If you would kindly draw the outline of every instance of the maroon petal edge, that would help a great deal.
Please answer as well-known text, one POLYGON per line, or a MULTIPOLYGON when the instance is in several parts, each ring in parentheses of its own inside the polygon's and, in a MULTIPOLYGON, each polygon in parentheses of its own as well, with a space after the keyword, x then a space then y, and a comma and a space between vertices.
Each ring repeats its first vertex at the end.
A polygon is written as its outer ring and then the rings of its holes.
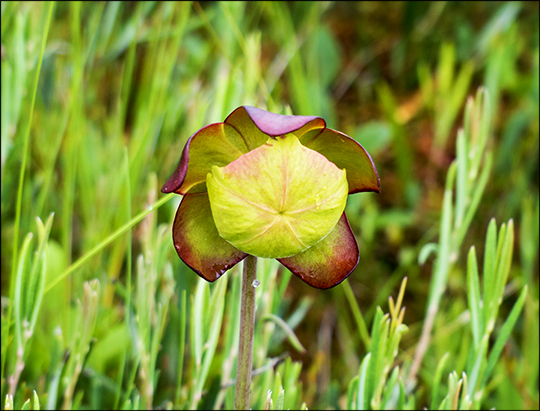
POLYGON ((378 188, 377 190, 373 189, 361 189, 350 191, 348 195, 360 192, 373 192, 380 193, 380 177, 379 177, 377 169, 370 154, 369 153, 359 142, 345 134, 336 130, 331 130, 338 133, 347 138, 360 147, 360 148, 367 156, 369 160, 370 161, 374 171, 377 178, 377 184, 378 188))
POLYGON ((325 120, 318 116, 283 115, 269 112, 252 106, 240 106, 230 114, 225 121, 226 122, 229 117, 238 110, 245 110, 257 128, 266 134, 273 137, 286 134, 298 130, 313 120, 320 119, 323 123, 323 130, 326 126, 325 120))
MULTIPOLYGON (((197 274, 206 281, 213 282, 245 258, 247 254, 235 248, 224 240, 220 238, 223 244, 216 244, 222 251, 226 249, 231 251, 226 257, 214 254, 209 258, 203 261, 200 257, 199 251, 189 235, 190 230, 189 223, 197 225, 197 219, 206 217, 204 213, 209 212, 210 208, 207 193, 198 193, 185 195, 177 210, 173 224, 172 235, 176 252, 182 261, 197 274), (195 211, 195 216, 189 214, 195 211), (187 214, 189 218, 184 218, 187 214)), ((208 238, 219 236, 216 227, 214 233, 208 233, 208 238)))
POLYGON ((309 249, 298 255, 277 260, 303 281, 314 288, 323 289, 327 289, 335 287, 347 278, 355 269, 359 261, 359 249, 345 214, 343 213, 335 229, 340 231, 328 235, 326 239, 321 240, 321 242, 327 240, 334 244, 329 247, 334 250, 332 258, 321 265, 309 258, 309 249), (341 256, 337 253, 342 253, 344 257, 340 258, 341 256))
POLYGON ((181 158, 177 167, 170 178, 164 184, 161 189, 161 193, 167 193, 176 192, 179 194, 185 194, 177 191, 182 185, 187 173, 188 168, 189 156, 189 150, 192 139, 202 130, 222 123, 214 123, 204 127, 200 129, 191 136, 186 143, 183 149, 182 153, 181 158))

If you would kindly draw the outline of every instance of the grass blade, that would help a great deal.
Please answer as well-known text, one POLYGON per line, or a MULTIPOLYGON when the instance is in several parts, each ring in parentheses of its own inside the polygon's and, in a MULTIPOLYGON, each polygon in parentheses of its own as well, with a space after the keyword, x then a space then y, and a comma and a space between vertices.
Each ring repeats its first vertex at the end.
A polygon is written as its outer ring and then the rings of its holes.
POLYGON ((430 409, 434 410, 438 402, 439 390, 440 384, 446 363, 449 357, 449 353, 447 351, 438 363, 432 387, 431 400, 431 405, 430 409))
POLYGON ((492 218, 489 224, 486 237, 484 256, 483 281, 483 318, 486 323, 492 310, 492 299, 496 265, 497 235, 497 230, 495 218, 492 218))
MULTIPOLYGON (((32 96, 26 128, 24 140, 24 145, 17 192, 13 238, 13 251, 11 264, 10 289, 10 296, 13 301, 14 296, 12 282, 16 275, 18 256, 18 246, 21 214, 22 208, 22 196, 26 166, 28 155, 28 149, 30 137, 30 131, 32 123, 40 73, 46 44, 54 6, 54 2, 49 3, 48 13, 44 15, 45 22, 44 27, 39 58, 32 90, 31 94, 32 96)), ((4 371, 6 356, 2 356, 1 375, 1 380, 4 380, 4 371)), ((11 311, 12 307, 11 303, 8 307, 7 319, 11 319, 11 311)))
POLYGON ((481 315, 480 295, 478 270, 477 265, 475 249, 473 245, 470 250, 468 257, 467 274, 467 286, 468 290, 467 294, 469 307, 469 311, 471 316, 471 325, 474 341, 474 346, 476 350, 478 347, 483 333, 483 329, 481 315))
POLYGON ((170 194, 163 197, 144 211, 141 212, 130 220, 130 221, 119 228, 105 239, 81 257, 50 283, 46 286, 44 293, 48 292, 57 284, 88 261, 92 257, 118 238, 127 231, 144 219, 149 214, 157 209, 176 196, 174 194, 170 194))
POLYGON ((274 314, 268 314, 260 318, 263 321, 273 321, 277 325, 285 332, 288 337, 290 342, 298 352, 307 352, 303 346, 291 327, 284 320, 278 316, 274 314))
POLYGON ((518 319, 526 299, 528 288, 526 284, 522 290, 519 297, 502 327, 500 331, 493 347, 489 355, 481 386, 485 385, 506 343, 509 338, 513 328, 518 319))
POLYGON ((347 409, 351 410, 356 409, 357 409, 356 404, 356 400, 355 402, 357 396, 358 386, 359 377, 357 374, 350 382, 347 391, 347 409))
POLYGON ((369 371, 371 359, 371 353, 368 353, 364 358, 361 364, 359 372, 358 387, 357 393, 356 410, 363 410, 368 409, 369 405, 370 395, 368 391, 368 384, 367 376, 369 371))
POLYGON ((356 300, 350 284, 348 280, 345 280, 342 284, 342 288, 345 293, 348 302, 351 308, 355 321, 357 325, 360 336, 366 350, 369 350, 370 346, 370 339, 368 330, 364 319, 362 313, 356 300))

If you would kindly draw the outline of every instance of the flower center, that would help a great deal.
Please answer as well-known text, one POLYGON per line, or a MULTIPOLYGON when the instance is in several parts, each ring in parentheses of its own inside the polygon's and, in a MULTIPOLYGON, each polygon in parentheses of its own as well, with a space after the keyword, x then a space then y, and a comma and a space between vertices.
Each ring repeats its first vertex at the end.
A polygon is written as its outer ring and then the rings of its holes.
POLYGON ((224 167, 213 166, 207 177, 207 186, 213 218, 220 236, 242 251, 259 257, 270 258, 283 258, 297 254, 312 246, 328 235, 335 226, 344 210, 348 193, 346 173, 319 153, 303 146, 292 133, 284 136, 270 139, 263 145, 245 154, 224 167))

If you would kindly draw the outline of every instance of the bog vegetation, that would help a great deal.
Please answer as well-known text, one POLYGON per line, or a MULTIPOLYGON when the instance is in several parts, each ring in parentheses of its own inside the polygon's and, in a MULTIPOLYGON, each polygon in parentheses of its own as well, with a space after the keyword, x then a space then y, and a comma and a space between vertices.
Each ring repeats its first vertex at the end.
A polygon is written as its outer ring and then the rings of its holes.
POLYGON ((345 282, 327 292, 310 288, 273 260, 259 259, 251 403, 252 409, 419 409, 539 408, 539 296, 539 27, 537 2, 380 2, 10 2, 1 4, 1 156, 2 406, 6 409, 150 409, 233 409, 239 320, 240 264, 211 285, 202 280, 177 258, 169 230, 181 197, 158 192, 175 167, 188 137, 204 125, 222 121, 236 106, 249 105, 284 114, 317 115, 362 144, 373 158, 380 176, 381 192, 349 196, 346 211, 360 250, 360 264, 345 282))

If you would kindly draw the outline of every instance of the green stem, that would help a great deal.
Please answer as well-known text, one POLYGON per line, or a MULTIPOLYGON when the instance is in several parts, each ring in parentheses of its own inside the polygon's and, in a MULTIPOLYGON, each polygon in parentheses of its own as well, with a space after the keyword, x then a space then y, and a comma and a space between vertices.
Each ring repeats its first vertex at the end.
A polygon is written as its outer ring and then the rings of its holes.
POLYGON ((249 255, 244 259, 242 288, 241 301, 241 312, 240 325, 239 346, 237 364, 236 386, 235 397, 235 408, 238 410, 244 410, 249 409, 250 401, 250 389, 252 369, 253 348, 253 344, 255 320, 255 295, 256 285, 257 259, 255 256, 249 255))

